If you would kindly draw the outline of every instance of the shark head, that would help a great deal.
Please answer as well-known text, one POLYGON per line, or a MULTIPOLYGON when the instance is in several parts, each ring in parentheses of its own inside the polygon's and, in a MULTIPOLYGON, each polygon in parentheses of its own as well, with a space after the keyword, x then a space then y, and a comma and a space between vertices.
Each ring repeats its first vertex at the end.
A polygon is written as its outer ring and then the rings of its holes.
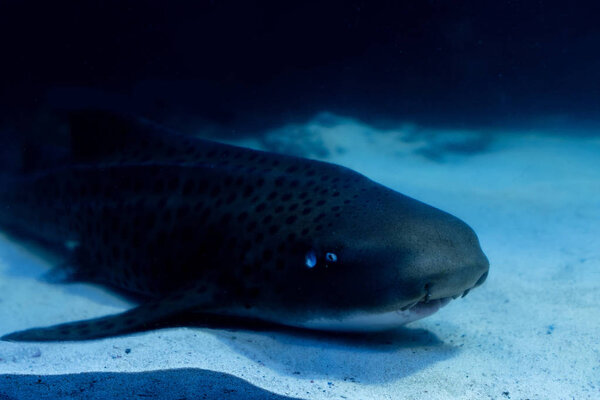
POLYGON ((351 203, 330 214, 326 225, 296 243, 294 252, 287 255, 297 260, 297 266, 286 279, 286 290, 280 291, 282 298, 273 304, 283 304, 286 310, 287 324, 317 329, 343 331, 366 331, 388 329, 431 315, 453 299, 466 295, 470 290, 482 284, 488 276, 489 263, 480 246, 477 236, 469 226, 456 217, 360 177, 365 190, 360 190, 351 203), (302 310, 296 316, 289 312, 294 308, 302 310))

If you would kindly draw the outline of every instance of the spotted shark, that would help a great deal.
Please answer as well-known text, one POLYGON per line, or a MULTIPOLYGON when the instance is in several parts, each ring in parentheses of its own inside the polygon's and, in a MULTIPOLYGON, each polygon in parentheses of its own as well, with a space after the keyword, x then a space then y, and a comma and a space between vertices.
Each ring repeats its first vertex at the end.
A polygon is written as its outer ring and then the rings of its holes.
POLYGON ((174 316, 209 315, 240 317, 295 327, 333 331, 373 331, 391 329, 429 315, 483 283, 488 274, 489 264, 472 229, 458 218, 388 188, 348 168, 334 164, 228 145, 182 135, 143 119, 100 112, 74 112, 70 119, 70 144, 51 166, 3 175, 0 196, 0 226, 4 231, 39 242, 61 254, 69 279, 103 285, 132 298, 138 306, 119 314, 10 333, 1 339, 16 341, 83 340, 113 336, 148 329, 174 316))

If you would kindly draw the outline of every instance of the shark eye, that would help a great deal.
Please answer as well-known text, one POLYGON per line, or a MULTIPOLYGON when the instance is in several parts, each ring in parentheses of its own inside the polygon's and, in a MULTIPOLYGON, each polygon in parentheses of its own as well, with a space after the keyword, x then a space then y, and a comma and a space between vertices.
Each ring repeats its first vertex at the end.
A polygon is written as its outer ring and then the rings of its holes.
POLYGON ((305 264, 308 268, 312 268, 316 266, 317 262, 317 260, 315 252, 312 250, 305 255, 305 264))
POLYGON ((325 258, 327 262, 335 263, 337 260, 338 259, 336 254, 334 253, 328 252, 327 254, 326 252, 325 258))

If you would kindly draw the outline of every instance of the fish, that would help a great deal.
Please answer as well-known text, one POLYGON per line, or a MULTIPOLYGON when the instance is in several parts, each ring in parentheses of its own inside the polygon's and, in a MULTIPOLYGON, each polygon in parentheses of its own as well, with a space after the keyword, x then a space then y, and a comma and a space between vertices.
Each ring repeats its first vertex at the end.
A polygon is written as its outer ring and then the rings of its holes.
POLYGON ((144 118, 101 111, 88 110, 70 113, 70 142, 49 166, 2 174, 0 196, 0 228, 16 237, 26 237, 61 255, 65 261, 56 267, 68 272, 66 281, 90 282, 127 295, 137 305, 123 313, 10 333, 1 338, 10 341, 64 341, 97 339, 150 329, 179 316, 207 315, 239 317, 298 328, 339 332, 370 332, 392 329, 433 314, 451 300, 463 296, 486 280, 490 266, 474 231, 459 218, 386 187, 351 169, 330 163, 240 147, 180 134, 144 118))

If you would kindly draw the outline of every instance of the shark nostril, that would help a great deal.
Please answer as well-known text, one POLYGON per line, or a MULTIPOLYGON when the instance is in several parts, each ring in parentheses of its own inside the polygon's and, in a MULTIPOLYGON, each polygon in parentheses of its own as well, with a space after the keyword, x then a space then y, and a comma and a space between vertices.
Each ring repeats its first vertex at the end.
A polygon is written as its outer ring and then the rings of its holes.
POLYGON ((430 289, 432 284, 428 283, 424 285, 425 295, 422 300, 424 302, 428 302, 431 297, 430 289))
POLYGON ((478 280, 475 285, 475 287, 479 286, 484 283, 484 282, 487 278, 488 274, 488 271, 486 271, 478 280))

